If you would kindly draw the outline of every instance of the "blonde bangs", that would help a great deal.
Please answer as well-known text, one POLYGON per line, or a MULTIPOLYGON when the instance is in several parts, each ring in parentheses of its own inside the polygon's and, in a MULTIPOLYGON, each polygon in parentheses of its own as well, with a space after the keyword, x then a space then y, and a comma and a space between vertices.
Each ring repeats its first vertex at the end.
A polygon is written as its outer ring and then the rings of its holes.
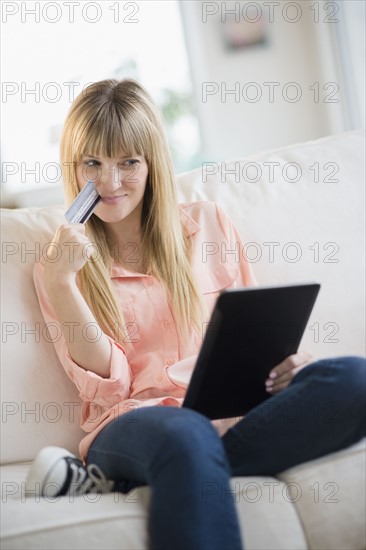
POLYGON ((123 104, 105 103, 99 107, 95 115, 96 106, 92 106, 93 116, 83 116, 79 118, 76 111, 75 116, 80 120, 79 124, 74 125, 72 142, 73 146, 72 155, 73 162, 79 162, 85 155, 99 157, 118 158, 122 153, 127 156, 133 156, 137 155, 144 156, 149 163, 152 153, 152 146, 150 137, 151 129, 151 124, 145 114, 138 109, 124 108, 123 104))

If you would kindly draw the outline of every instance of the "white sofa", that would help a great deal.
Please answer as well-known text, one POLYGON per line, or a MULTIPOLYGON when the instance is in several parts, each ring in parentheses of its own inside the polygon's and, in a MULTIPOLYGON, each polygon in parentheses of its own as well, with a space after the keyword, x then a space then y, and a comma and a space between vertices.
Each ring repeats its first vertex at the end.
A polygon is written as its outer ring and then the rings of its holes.
MULTIPOLYGON (((179 175, 177 181, 180 202, 195 200, 215 200, 229 213, 239 229, 259 284, 265 285, 289 282, 318 281, 323 285, 300 347, 313 352, 316 358, 350 354, 365 355, 364 266, 364 138, 362 130, 258 154, 250 158, 215 165, 210 163, 193 172, 179 175)), ((126 495, 114 493, 73 498, 66 496, 55 500, 24 497, 24 481, 29 464, 40 448, 49 445, 65 446, 75 453, 82 434, 78 424, 81 403, 77 393, 59 363, 39 309, 32 281, 32 265, 63 219, 61 206, 2 210, 2 336, 1 389, 2 393, 1 466, 2 507, 1 520, 1 549, 147 549, 146 525, 150 488, 142 487, 126 495)), ((347 449, 298 466, 272 477, 240 477, 232 479, 246 549, 365 549, 365 439, 347 449)))

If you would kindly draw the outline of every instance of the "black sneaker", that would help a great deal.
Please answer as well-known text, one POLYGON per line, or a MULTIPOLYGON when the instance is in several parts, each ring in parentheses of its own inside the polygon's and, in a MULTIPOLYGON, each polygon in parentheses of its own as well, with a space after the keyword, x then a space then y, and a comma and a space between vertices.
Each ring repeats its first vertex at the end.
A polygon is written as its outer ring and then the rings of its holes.
POLYGON ((25 484, 25 495, 56 497, 70 494, 77 496, 92 493, 104 493, 111 492, 115 482, 107 480, 98 466, 92 464, 85 467, 81 460, 67 450, 59 447, 46 447, 39 452, 28 473, 25 484))

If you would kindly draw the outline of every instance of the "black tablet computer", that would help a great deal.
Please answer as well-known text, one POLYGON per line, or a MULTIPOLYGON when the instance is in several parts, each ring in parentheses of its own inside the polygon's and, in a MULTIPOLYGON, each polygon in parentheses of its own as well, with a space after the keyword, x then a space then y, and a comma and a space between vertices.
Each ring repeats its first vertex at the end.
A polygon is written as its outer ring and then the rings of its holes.
POLYGON ((233 289, 223 290, 217 299, 210 321, 207 325, 201 348, 187 390, 182 406, 193 409, 213 419, 243 416, 251 409, 272 396, 265 389, 265 382, 272 368, 297 351, 320 288, 319 283, 309 283, 279 286, 233 289))

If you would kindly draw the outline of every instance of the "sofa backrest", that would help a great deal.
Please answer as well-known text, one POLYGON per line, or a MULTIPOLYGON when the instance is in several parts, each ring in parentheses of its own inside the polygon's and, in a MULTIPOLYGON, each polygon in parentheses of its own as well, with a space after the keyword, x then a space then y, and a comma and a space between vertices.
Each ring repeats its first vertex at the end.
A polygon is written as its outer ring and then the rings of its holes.
POLYGON ((53 338, 47 331, 39 306, 33 283, 32 270, 34 262, 40 260, 59 225, 64 222, 62 207, 30 208, 12 210, 2 210, 1 215, 2 231, 1 286, 2 339, 1 362, 2 423, 1 438, 1 462, 23 461, 32 459, 39 449, 49 444, 64 446, 75 452, 83 433, 78 426, 77 411, 80 401, 76 390, 61 366, 54 349, 53 338))
MULTIPOLYGON (((230 161, 221 164, 207 163, 197 170, 179 176, 178 185, 180 201, 209 199, 218 202, 230 216, 238 228, 244 243, 244 250, 260 285, 269 285, 317 281, 322 285, 300 347, 312 351, 317 358, 349 354, 365 354, 365 157, 365 137, 363 129, 343 134, 260 153, 249 158, 230 161)), ((215 247, 225 260, 227 252, 219 244, 215 247)))
MULTIPOLYGON (((177 176, 179 201, 210 200, 218 202, 233 219, 242 237, 247 258, 251 263, 259 284, 266 285, 311 281, 320 281, 322 287, 303 339, 301 348, 310 350, 317 357, 365 353, 364 318, 364 167, 363 162, 364 140, 363 133, 359 131, 262 153, 250 158, 220 164, 206 163, 200 169, 177 176)), ((83 434, 79 426, 80 400, 76 390, 59 363, 40 311, 33 285, 32 268, 34 261, 40 258, 59 225, 64 222, 62 206, 2 210, 1 304, 2 334, 1 359, 2 425, 1 434, 1 461, 8 462, 32 460, 39 449, 47 445, 64 446, 75 453, 83 434)), ((216 243, 223 262, 230 252, 223 249, 221 243, 216 243)))

